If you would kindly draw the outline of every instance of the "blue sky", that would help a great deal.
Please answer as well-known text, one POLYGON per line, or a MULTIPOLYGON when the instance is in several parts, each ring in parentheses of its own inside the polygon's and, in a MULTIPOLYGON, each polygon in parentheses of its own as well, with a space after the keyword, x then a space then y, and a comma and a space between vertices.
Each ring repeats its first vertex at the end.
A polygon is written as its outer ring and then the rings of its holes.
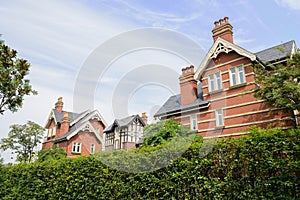
MULTIPOLYGON (((0 137, 6 137, 11 124, 23 124, 28 120, 32 120, 44 126, 51 109, 59 96, 63 97, 65 110, 73 111, 74 87, 80 70, 91 54, 103 43, 121 34, 133 30, 151 27, 171 30, 183 35, 197 43, 206 53, 212 45, 212 38, 211 31, 214 25, 214 21, 227 16, 234 29, 234 43, 250 51, 255 52, 293 39, 300 47, 300 0, 239 0, 235 1, 207 0, 132 0, 128 1, 118 0, 46 0, 42 1, 26 0, 12 0, 10 1, 2 1, 0 7, 0 32, 5 43, 18 51, 18 56, 27 59, 31 64, 31 69, 29 77, 34 88, 40 93, 36 96, 26 97, 23 108, 19 112, 13 114, 8 111, 0 118, 0 137)), ((115 59, 102 77, 96 80, 97 86, 93 96, 94 106, 86 106, 82 108, 98 109, 109 125, 116 116, 121 116, 125 114, 136 114, 145 111, 151 115, 171 95, 179 92, 178 79, 174 76, 180 74, 181 68, 191 64, 167 52, 151 49, 132 52, 115 59), (150 65, 154 63, 168 67, 178 74, 169 76, 174 88, 165 87, 161 84, 154 84, 138 88, 122 99, 122 95, 116 99, 114 92, 120 80, 140 66, 150 65), (125 112, 120 115, 112 108, 114 105, 113 101, 117 101, 125 112), (128 103, 128 107, 122 107, 124 101, 128 103)), ((200 62, 203 55, 199 55, 200 62)), ((197 63, 192 63, 197 68, 197 63)), ((3 157, 8 157, 7 152, 3 157)))

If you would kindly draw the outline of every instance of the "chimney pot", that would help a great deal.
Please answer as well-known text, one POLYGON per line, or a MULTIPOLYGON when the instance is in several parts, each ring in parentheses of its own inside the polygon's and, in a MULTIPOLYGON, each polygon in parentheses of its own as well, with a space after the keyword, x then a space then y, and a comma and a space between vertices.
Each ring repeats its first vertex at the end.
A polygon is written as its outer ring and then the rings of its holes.
POLYGON ((226 15, 224 18, 225 23, 228 23, 228 19, 229 19, 226 15))
POLYGON ((222 25, 224 20, 223 19, 219 19, 220 26, 221 25, 222 25))
POLYGON ((216 28, 217 27, 219 26, 219 21, 215 21, 214 23, 216 28))

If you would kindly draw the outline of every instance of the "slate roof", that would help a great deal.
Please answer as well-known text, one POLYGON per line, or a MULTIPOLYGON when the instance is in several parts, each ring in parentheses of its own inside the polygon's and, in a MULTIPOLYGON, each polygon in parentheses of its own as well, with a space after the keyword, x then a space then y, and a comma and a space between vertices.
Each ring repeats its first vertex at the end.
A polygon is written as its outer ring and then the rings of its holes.
MULTIPOLYGON (((64 140, 70 135, 78 128, 83 124, 87 122, 90 119, 87 117, 91 112, 87 110, 79 114, 77 113, 72 113, 72 116, 70 113, 72 112, 67 112, 69 113, 70 123, 71 124, 74 120, 78 120, 75 124, 70 127, 68 132, 64 135, 60 137, 55 139, 54 142, 55 143, 59 142, 64 140), (81 116, 81 119, 76 119, 79 118, 80 118, 81 116), (82 114, 87 113, 84 115, 82 114)), ((61 113, 65 112, 67 111, 64 111, 61 113)), ((61 122, 61 119, 60 120, 61 122)))
POLYGON ((138 117, 143 124, 145 126, 144 122, 139 115, 133 115, 120 119, 115 119, 113 123, 104 130, 104 132, 109 132, 113 131, 115 126, 117 126, 121 128, 124 127, 128 126, 132 121, 133 120, 138 117))
POLYGON ((199 108, 203 107, 208 106, 209 102, 207 101, 203 101, 203 100, 199 98, 195 100, 196 101, 191 104, 185 105, 181 105, 181 99, 180 94, 172 96, 165 102, 165 103, 156 113, 154 116, 154 117, 158 117, 167 114, 169 114, 180 111, 179 112, 190 109, 195 108, 199 108))
POLYGON ((287 42, 270 48, 260 51, 254 54, 258 57, 257 58, 264 62, 270 62, 283 59, 284 58, 286 58, 287 54, 292 52, 294 47, 295 41, 293 40, 287 42))
POLYGON ((81 114, 72 112, 64 111, 60 112, 62 113, 58 113, 56 109, 52 109, 53 112, 55 116, 55 118, 57 122, 57 123, 61 123, 61 121, 63 117, 65 112, 68 112, 70 120, 71 121, 72 121, 82 114, 83 113, 79 113, 81 114))

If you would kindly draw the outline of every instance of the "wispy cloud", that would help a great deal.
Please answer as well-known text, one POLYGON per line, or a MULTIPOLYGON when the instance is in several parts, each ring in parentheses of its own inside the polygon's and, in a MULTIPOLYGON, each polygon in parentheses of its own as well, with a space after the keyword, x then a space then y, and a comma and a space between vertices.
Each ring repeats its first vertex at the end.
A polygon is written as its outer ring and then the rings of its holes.
POLYGON ((300 10, 300 1, 298 0, 275 0, 276 3, 280 6, 287 7, 294 10, 300 10))
POLYGON ((173 12, 165 12, 167 11, 161 12, 152 10, 145 7, 137 4, 133 4, 123 0, 118 0, 118 2, 122 4, 125 8, 127 15, 137 20, 143 21, 149 26, 170 28, 174 30, 179 28, 181 23, 185 23, 193 21, 201 17, 202 16, 202 12, 195 12, 191 11, 188 15, 181 13, 176 10, 173 10, 173 12))

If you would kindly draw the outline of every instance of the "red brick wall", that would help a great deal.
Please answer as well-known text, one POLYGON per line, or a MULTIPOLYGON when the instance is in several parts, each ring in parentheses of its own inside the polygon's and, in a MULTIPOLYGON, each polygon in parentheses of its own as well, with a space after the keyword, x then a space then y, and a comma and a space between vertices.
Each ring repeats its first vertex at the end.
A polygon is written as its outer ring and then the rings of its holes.
POLYGON ((86 131, 85 132, 81 132, 73 137, 68 141, 67 150, 67 156, 72 157, 70 156, 86 155, 90 155, 90 146, 91 144, 95 144, 95 152, 102 151, 102 145, 96 138, 94 134, 86 131), (72 153, 72 150, 73 142, 80 142, 81 144, 81 152, 80 154, 74 153, 72 153))
POLYGON ((53 144, 52 140, 49 140, 43 143, 42 144, 42 149, 48 149, 52 147, 53 145, 53 144))
POLYGON ((90 122, 95 129, 98 128, 99 128, 100 132, 100 136, 102 139, 103 135, 103 132, 105 128, 105 126, 102 122, 95 119, 91 120, 90 121, 90 122))
POLYGON ((174 116, 177 121, 184 125, 190 126, 190 115, 197 113, 198 129, 198 133, 204 137, 219 136, 227 136, 231 134, 245 134, 251 126, 256 125, 261 127, 276 126, 290 127, 295 125, 292 119, 293 115, 292 113, 286 114, 274 109, 270 114, 269 110, 273 109, 263 101, 255 99, 253 91, 250 91, 256 87, 255 82, 255 77, 250 59, 241 56, 234 52, 227 53, 220 53, 217 58, 210 62, 202 75, 203 99, 210 101, 209 109, 187 113, 184 113, 174 116), (238 86, 230 86, 229 68, 240 66, 240 65, 244 65, 246 83, 238 86), (220 71, 222 80, 222 90, 219 92, 215 92, 209 93, 208 88, 208 76, 220 71), (215 110, 223 108, 224 123, 224 127, 216 127, 216 121, 215 110))
POLYGON ((135 142, 123 142, 123 149, 125 150, 129 150, 135 148, 135 142))

